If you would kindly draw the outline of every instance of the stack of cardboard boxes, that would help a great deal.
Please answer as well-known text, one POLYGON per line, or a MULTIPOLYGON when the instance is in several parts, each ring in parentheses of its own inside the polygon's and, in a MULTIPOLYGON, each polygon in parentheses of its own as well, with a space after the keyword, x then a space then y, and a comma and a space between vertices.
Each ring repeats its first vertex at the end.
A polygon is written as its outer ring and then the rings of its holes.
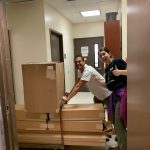
MULTIPOLYGON (((62 110, 62 127, 64 139, 64 143, 67 145, 79 145, 88 146, 86 145, 93 146, 97 146, 104 147, 106 141, 105 136, 102 135, 103 129, 103 125, 102 121, 104 120, 104 110, 102 104, 67 104, 66 106, 65 104, 62 110), (70 135, 70 138, 66 138, 67 136, 69 137, 70 135)), ((57 131, 59 134, 60 132, 60 116, 59 118, 60 113, 50 113, 50 120, 48 123, 48 127, 49 131, 57 131)))
POLYGON ((27 64, 22 66, 23 76, 24 93, 25 101, 25 106, 16 106, 16 116, 18 133, 18 137, 19 143, 45 144, 62 144, 62 139, 61 134, 63 137, 64 145, 71 145, 94 146, 105 147, 106 141, 106 136, 102 134, 103 130, 104 110, 102 104, 70 104, 64 105, 61 115, 62 121, 60 119, 60 112, 57 112, 58 108, 59 108, 59 104, 61 97, 64 93, 64 80, 63 63, 51 63, 49 64, 27 64), (62 132, 60 131, 62 126, 62 132))
MULTIPOLYGON (((104 110, 102 105, 100 104, 68 104, 63 106, 62 113, 62 124, 63 132, 64 144, 67 145, 75 145, 90 146, 94 146, 105 147, 106 142, 106 138, 103 134, 103 125, 102 121, 104 118, 104 110)), ((16 104, 16 117, 17 121, 18 137, 19 143, 24 143, 57 144, 61 144, 60 118, 59 116, 61 112, 57 113, 49 113, 49 121, 47 121, 47 117, 46 119, 47 114, 41 114, 27 113, 23 106, 17 106, 16 104)))

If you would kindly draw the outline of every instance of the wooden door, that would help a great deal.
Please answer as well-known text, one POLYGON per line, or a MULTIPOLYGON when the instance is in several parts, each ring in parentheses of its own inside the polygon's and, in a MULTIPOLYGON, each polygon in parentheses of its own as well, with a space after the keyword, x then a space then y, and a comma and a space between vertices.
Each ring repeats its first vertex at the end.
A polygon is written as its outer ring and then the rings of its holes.
POLYGON ((150 1, 148 0, 128 0, 127 4, 128 6, 128 14, 127 27, 128 31, 127 35, 128 41, 128 94, 127 106, 128 110, 128 150, 149 150, 150 148, 150 134, 149 130, 150 126, 150 84, 150 72, 149 68, 150 60, 150 9, 150 1))

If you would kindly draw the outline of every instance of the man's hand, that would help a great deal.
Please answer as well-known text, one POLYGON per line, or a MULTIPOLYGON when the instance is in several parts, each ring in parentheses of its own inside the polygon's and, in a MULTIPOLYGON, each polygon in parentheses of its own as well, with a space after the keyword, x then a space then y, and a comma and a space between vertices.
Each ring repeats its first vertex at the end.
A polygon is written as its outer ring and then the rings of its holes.
POLYGON ((62 96, 62 100, 67 101, 68 101, 68 97, 65 95, 66 96, 62 96))
POLYGON ((73 88, 69 94, 67 92, 63 97, 62 95, 62 100, 66 102, 70 100, 73 96, 75 96, 80 89, 87 81, 81 80, 79 80, 74 86, 73 88))

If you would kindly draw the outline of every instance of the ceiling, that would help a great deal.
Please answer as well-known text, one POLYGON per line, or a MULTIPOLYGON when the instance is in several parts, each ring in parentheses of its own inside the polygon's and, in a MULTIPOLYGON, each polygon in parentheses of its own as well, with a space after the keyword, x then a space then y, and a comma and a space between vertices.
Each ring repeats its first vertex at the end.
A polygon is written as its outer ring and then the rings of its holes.
MULTIPOLYGON (((118 12, 121 0, 47 0, 48 2, 53 7, 70 21, 73 23, 81 23, 90 22, 105 21, 106 19, 106 13, 113 12, 118 12), (102 15, 94 17, 89 17, 83 18, 80 14, 81 11, 85 11, 96 10, 94 9, 99 9, 102 15)), ((6 0, 9 2, 22 2, 31 1, 33 0, 6 0)))

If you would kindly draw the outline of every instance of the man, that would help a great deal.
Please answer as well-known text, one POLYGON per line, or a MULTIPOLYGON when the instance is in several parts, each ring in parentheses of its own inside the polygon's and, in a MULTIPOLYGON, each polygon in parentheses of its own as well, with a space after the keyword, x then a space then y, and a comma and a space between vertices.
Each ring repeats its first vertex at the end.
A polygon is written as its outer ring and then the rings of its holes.
MULTIPOLYGON (((77 82, 72 89, 70 93, 66 96, 66 95, 62 97, 64 101, 69 101, 72 97, 76 95, 82 86, 87 85, 88 88, 91 93, 93 93, 94 97, 95 97, 108 107, 109 101, 109 96, 111 95, 111 91, 109 91, 106 87, 106 85, 104 77, 100 74, 92 67, 86 64, 85 65, 84 57, 81 55, 77 55, 76 57, 75 55, 74 62, 76 67, 78 71, 78 80, 77 82)), ((116 143, 115 139, 112 139, 107 142, 109 142, 107 146, 109 147, 107 148, 114 148, 118 146, 117 141, 116 143)))
POLYGON ((92 67, 86 64, 85 65, 84 57, 81 55, 77 55, 74 59, 74 61, 75 65, 78 70, 78 80, 76 84, 74 86, 71 91, 68 95, 69 96, 63 96, 63 100, 68 101, 74 96, 76 95, 82 86, 87 85, 88 88, 91 93, 96 97, 103 103, 107 103, 108 106, 108 99, 106 99, 110 96, 111 92, 106 87, 105 81, 104 77, 100 74, 92 67), (101 82, 97 82, 98 79, 101 82))

